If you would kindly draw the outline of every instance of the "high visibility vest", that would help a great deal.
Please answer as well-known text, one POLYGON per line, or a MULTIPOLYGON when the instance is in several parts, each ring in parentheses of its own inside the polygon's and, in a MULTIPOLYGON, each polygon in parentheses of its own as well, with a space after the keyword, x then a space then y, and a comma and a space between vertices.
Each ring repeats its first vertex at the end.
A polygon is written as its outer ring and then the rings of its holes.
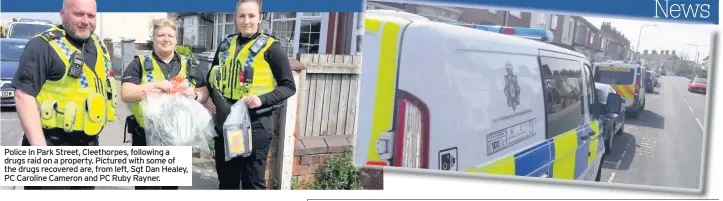
POLYGON ((79 78, 72 77, 68 73, 71 69, 71 61, 73 53, 82 53, 82 51, 71 45, 65 36, 65 30, 54 27, 37 35, 49 43, 66 66, 66 72, 60 80, 55 81, 47 80, 42 87, 36 99, 40 109, 41 123, 42 127, 48 129, 61 128, 67 132, 82 131, 91 136, 97 135, 108 122, 116 122, 117 84, 113 74, 111 59, 107 49, 95 34, 90 37, 97 50, 96 66, 92 69, 85 64, 82 65, 82 72, 79 78))
MULTIPOLYGON (((141 65, 141 84, 151 83, 159 81, 164 81, 166 80, 165 76, 162 71, 157 62, 153 56, 149 56, 137 55, 141 65)), ((179 56, 181 63, 181 67, 179 75, 186 75, 186 79, 190 84, 191 88, 195 89, 195 79, 191 79, 195 76, 195 64, 186 57, 182 55, 175 54, 179 56), (192 66, 190 70, 186 67, 190 64, 192 66)), ((145 127, 142 109, 139 102, 134 102, 131 107, 131 112, 135 117, 140 127, 146 128, 145 127)))
POLYGON ((225 39, 221 44, 219 51, 219 65, 211 68, 208 81, 213 89, 226 98, 237 100, 250 95, 259 96, 272 91, 277 86, 269 64, 264 57, 265 53, 276 40, 271 35, 261 34, 255 39, 242 46, 238 46, 238 33, 225 39), (241 48, 237 55, 230 55, 236 52, 238 48, 241 48))

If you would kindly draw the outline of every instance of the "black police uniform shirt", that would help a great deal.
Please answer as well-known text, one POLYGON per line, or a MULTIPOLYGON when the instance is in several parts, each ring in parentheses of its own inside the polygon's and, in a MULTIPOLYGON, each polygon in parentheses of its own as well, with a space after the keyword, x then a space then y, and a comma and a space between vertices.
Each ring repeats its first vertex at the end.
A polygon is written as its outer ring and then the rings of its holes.
MULTIPOLYGON (((264 58, 269 64, 274 77, 277 83, 276 88, 270 92, 259 96, 263 108, 281 103, 296 92, 296 88, 290 66, 288 57, 285 49, 280 46, 278 42, 274 42, 264 54, 264 58)), ((260 124, 268 132, 260 133, 254 132, 253 138, 254 148, 264 149, 269 147, 263 145, 257 146, 259 141, 259 140, 266 139, 271 137, 270 133, 272 129, 271 113, 267 113, 264 115, 257 116, 252 114, 252 128, 256 129, 260 124)), ((257 37, 261 33, 257 33, 251 37, 245 37, 239 36, 237 40, 237 47, 242 47, 257 37)), ((211 66, 219 65, 219 49, 217 49, 214 55, 214 59, 211 66)), ((242 48, 237 48, 233 54, 234 58, 242 48)), ((228 99, 233 105, 237 100, 228 99)), ((206 75, 206 80, 208 80, 208 72, 206 75)), ((225 117, 224 117, 221 122, 225 121, 225 117)), ((218 133, 219 132, 218 127, 216 127, 218 133)))
MULTIPOLYGON (((33 37, 26 45, 23 53, 20 59, 17 71, 10 85, 14 88, 22 91, 36 98, 42 87, 47 80, 56 81, 61 79, 66 73, 66 67, 64 62, 48 42, 40 37, 33 37)), ((95 44, 91 38, 84 41, 78 40, 66 35, 66 37, 71 44, 78 49, 83 49, 82 51, 85 64, 91 69, 95 68, 98 53, 95 44)), ((47 139, 51 134, 63 134, 68 135, 61 129, 43 129, 47 139)), ((70 134, 85 134, 81 131, 75 131, 70 134)), ((104 75, 106 72, 96 72, 100 75, 104 75)), ((58 28, 63 29, 62 24, 58 28)))
MULTIPOLYGON (((181 59, 178 54, 174 54, 174 56, 171 61, 167 63, 159 58, 157 54, 154 52, 150 55, 152 55, 159 67, 161 71, 164 75, 166 80, 169 80, 174 77, 179 75, 181 68, 181 59)), ((146 79, 142 74, 142 69, 140 59, 136 56, 132 62, 127 66, 123 74, 122 78, 122 82, 129 82, 135 84, 140 85, 142 80, 140 79, 146 79)), ((206 86, 205 77, 203 73, 200 69, 200 67, 197 67, 196 74, 196 82, 195 87, 202 87, 206 86)), ((186 72, 190 72, 190 65, 187 64, 186 72)))

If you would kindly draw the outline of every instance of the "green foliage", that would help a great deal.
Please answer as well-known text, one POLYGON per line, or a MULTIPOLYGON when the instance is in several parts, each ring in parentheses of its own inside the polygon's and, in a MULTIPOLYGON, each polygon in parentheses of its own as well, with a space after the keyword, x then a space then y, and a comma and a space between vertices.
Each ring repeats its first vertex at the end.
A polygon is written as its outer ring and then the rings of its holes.
POLYGON ((703 69, 696 73, 698 77, 706 78, 708 77, 707 73, 708 75, 707 69, 703 69))
POLYGON ((148 40, 146 44, 142 47, 146 50, 153 50, 153 40, 148 40))
POLYGON ((191 48, 184 46, 177 45, 176 48, 175 47, 177 53, 184 56, 192 58, 194 60, 196 59, 194 55, 191 50, 191 48))
POLYGON ((361 189, 360 172, 358 168, 354 166, 352 159, 353 157, 351 152, 345 152, 334 156, 333 156, 326 160, 323 166, 318 174, 316 179, 312 185, 312 190, 357 190, 361 189))
POLYGON ((302 182, 300 177, 298 176, 293 176, 292 178, 291 189, 294 190, 300 190, 301 188, 301 184, 302 182))

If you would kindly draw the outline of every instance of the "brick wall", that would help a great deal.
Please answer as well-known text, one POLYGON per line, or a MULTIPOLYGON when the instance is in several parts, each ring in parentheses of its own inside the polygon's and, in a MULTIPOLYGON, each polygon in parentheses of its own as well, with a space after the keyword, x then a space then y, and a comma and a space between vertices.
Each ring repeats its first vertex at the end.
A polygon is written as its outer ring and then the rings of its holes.
POLYGON ((318 173, 323 166, 324 162, 333 155, 352 150, 353 135, 336 135, 334 136, 319 136, 297 137, 295 145, 293 167, 293 174, 294 180, 299 181, 299 184, 302 189, 309 186, 315 179, 316 174, 318 173))

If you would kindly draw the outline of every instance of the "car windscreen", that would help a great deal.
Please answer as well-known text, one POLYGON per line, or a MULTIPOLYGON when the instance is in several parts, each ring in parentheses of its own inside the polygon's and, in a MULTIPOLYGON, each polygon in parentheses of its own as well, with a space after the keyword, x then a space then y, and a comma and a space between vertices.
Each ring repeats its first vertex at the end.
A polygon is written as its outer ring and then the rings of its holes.
POLYGON ((22 24, 16 24, 12 25, 12 28, 10 33, 8 33, 8 37, 13 38, 30 39, 34 37, 34 36, 51 28, 53 27, 51 25, 39 24, 24 24, 20 23, 22 24))
POLYGON ((603 66, 597 66, 595 69, 595 73, 594 78, 595 82, 608 84, 613 85, 632 85, 634 82, 634 72, 632 68, 619 67, 603 66))
POLYGON ((695 83, 702 84, 707 84, 707 79, 703 78, 695 78, 693 82, 695 83))
POLYGON ((25 46, 26 45, 22 43, 12 42, 4 42, 0 44, 0 60, 5 61, 19 61, 22 54, 25 46))

